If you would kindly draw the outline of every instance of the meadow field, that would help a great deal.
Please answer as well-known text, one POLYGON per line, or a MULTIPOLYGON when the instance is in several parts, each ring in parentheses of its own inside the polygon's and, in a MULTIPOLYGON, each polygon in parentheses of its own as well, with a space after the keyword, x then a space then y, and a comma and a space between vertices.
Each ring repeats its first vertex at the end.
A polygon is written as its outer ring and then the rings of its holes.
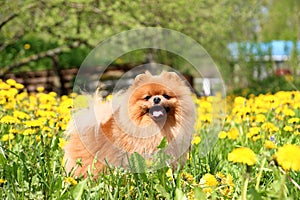
POLYGON ((191 149, 184 167, 180 168, 165 167, 154 172, 146 171, 142 173, 131 173, 127 170, 121 169, 108 168, 108 172, 95 179, 91 174, 88 178, 73 176, 64 172, 63 148, 67 141, 63 134, 71 117, 71 111, 73 104, 73 100, 80 97, 74 93, 59 97, 55 92, 45 93, 42 87, 37 88, 36 93, 27 93, 23 85, 10 79, 6 81, 0 81, 0 199, 178 199, 292 199, 300 199, 300 91, 282 91, 272 94, 251 95, 247 98, 239 96, 227 96, 227 113, 222 130, 218 132, 218 140, 206 156, 201 156, 201 142, 203 137, 211 132, 211 125, 212 97, 203 97, 196 100, 198 116, 191 149))

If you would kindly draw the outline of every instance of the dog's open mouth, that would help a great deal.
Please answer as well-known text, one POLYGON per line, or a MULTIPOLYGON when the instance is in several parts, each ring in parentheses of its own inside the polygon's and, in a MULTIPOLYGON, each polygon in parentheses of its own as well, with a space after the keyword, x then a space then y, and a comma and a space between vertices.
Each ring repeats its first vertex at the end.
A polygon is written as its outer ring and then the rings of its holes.
POLYGON ((168 107, 164 107, 160 105, 156 105, 152 107, 151 107, 148 112, 149 112, 150 116, 155 120, 159 120, 163 119, 167 117, 167 113, 169 110, 169 108, 168 107))

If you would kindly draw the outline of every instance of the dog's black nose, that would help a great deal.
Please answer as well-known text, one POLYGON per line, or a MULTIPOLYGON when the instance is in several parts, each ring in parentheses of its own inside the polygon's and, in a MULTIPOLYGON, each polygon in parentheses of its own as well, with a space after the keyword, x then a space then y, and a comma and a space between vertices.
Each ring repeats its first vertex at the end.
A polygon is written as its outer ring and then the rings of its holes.
POLYGON ((154 104, 159 104, 161 100, 159 97, 155 97, 153 100, 154 104))

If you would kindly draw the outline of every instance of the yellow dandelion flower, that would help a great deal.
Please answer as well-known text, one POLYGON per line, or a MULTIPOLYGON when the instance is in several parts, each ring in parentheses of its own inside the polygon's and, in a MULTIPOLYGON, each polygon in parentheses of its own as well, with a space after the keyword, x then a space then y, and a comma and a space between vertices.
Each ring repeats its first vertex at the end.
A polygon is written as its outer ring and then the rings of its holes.
POLYGON ((18 134, 22 131, 12 128, 9 130, 9 133, 16 134, 18 134))
POLYGON ((131 185, 129 189, 130 195, 132 195, 134 193, 135 187, 131 185))
POLYGON ((48 121, 49 127, 54 127, 56 122, 55 123, 54 119, 51 119, 48 121))
POLYGON ((6 83, 10 85, 11 86, 15 86, 16 85, 16 81, 13 79, 9 79, 5 81, 7 82, 6 83))
POLYGON ((249 130, 248 134, 247 132, 247 137, 249 138, 253 138, 251 137, 255 136, 259 135, 261 128, 259 127, 251 127, 249 130))
POLYGON ((266 123, 262 124, 261 128, 267 131, 272 132, 278 132, 279 130, 280 129, 273 124, 274 123, 268 122, 264 122, 266 123))
POLYGON ((195 136, 192 141, 192 144, 195 145, 199 144, 201 140, 200 136, 195 136))
POLYGON ((49 93, 50 96, 55 97, 57 96, 57 93, 56 93, 52 91, 52 92, 49 93))
POLYGON ((18 90, 15 88, 10 88, 7 92, 8 99, 9 98, 14 98, 17 93, 18 95, 18 90))
POLYGON ((19 119, 30 119, 30 115, 27 114, 27 113, 20 111, 15 110, 13 114, 14 116, 15 117, 19 119))
POLYGON ((36 136, 36 141, 39 142, 41 141, 41 136, 39 135, 36 136))
POLYGON ((14 101, 9 102, 4 105, 4 109, 7 110, 11 110, 15 108, 16 104, 17 103, 13 100, 14 101))
POLYGON ((11 86, 5 83, 6 82, 1 82, 0 85, 0 89, 4 90, 8 90, 11 86))
POLYGON ((72 98, 76 98, 74 97, 78 96, 78 94, 73 92, 72 93, 71 92, 69 96, 72 98))
POLYGON ((2 117, 0 121, 0 123, 9 124, 20 124, 21 122, 19 119, 13 116, 5 115, 7 116, 2 117))
POLYGON ((170 181, 171 180, 173 179, 173 175, 172 170, 170 167, 166 173, 166 175, 170 181))
POLYGON ((234 104, 239 105, 245 105, 245 104, 247 100, 243 97, 236 97, 234 100, 234 104))
POLYGON ((234 185, 233 180, 231 175, 229 174, 226 176, 220 172, 218 172, 216 173, 216 177, 218 181, 218 183, 219 181, 221 185, 220 189, 220 193, 225 196, 229 197, 234 191, 234 185))
POLYGON ((183 199, 187 199, 190 200, 195 199, 194 195, 195 197, 195 193, 194 190, 190 190, 187 194, 187 198, 183 198, 183 199))
POLYGON ((62 102, 69 99, 70 98, 66 95, 62 95, 61 98, 61 100, 62 102))
POLYGON ((276 153, 275 153, 274 157, 277 162, 283 169, 287 171, 288 170, 300 171, 300 146, 295 145, 291 144, 285 144, 284 146, 280 147, 276 153))
POLYGON ((23 46, 25 50, 29 50, 31 47, 31 45, 27 43, 25 44, 23 45, 25 46, 23 46))
POLYGON ((282 113, 286 116, 291 116, 291 117, 295 116, 295 112, 291 109, 287 108, 283 110, 282 109, 282 113))
POLYGON ((43 103, 39 105, 39 109, 43 110, 50 111, 53 109, 53 105, 50 103, 43 103))
POLYGON ((236 128, 232 128, 228 131, 227 135, 229 139, 234 140, 239 136, 239 132, 236 128))
MULTIPOLYGON (((27 91, 23 92, 17 95, 16 98, 17 101, 21 101, 28 97, 28 93, 26 92, 27 91)), ((21 102, 24 103, 24 102, 25 101, 21 102)))
POLYGON ((289 124, 295 124, 299 123, 300 119, 300 118, 290 118, 288 121, 289 124))
POLYGON ((73 99, 68 98, 68 99, 62 101, 58 108, 62 110, 66 110, 69 111, 73 106, 73 99))
POLYGON ((43 127, 44 125, 44 121, 40 120, 34 120, 30 121, 27 121, 23 123, 28 127, 32 127, 30 128, 35 127, 43 127))
POLYGON ((278 115, 274 117, 279 121, 283 121, 284 119, 285 118, 281 115, 278 115))
POLYGON ((257 159, 256 156, 256 155, 250 148, 244 147, 234 149, 231 153, 228 154, 228 160, 233 162, 236 163, 241 163, 246 164, 250 166, 255 164, 257 159))
POLYGON ((63 138, 59 138, 59 143, 58 145, 62 150, 64 147, 67 143, 63 138))
POLYGON ((70 184, 74 186, 75 185, 79 184, 78 183, 73 177, 65 177, 64 180, 65 182, 70 184))
POLYGON ((40 86, 36 88, 37 91, 41 93, 45 90, 45 88, 41 86, 40 86))
POLYGON ((2 96, 0 96, 0 105, 2 105, 6 104, 6 98, 2 96))
POLYGON ((231 175, 229 173, 224 180, 223 178, 224 182, 221 183, 226 184, 232 187, 234 187, 233 179, 231 175))
POLYGON ((0 178, 0 184, 3 184, 7 182, 8 181, 2 178, 0 178))
POLYGON ((195 180, 192 174, 191 174, 187 172, 183 172, 181 175, 182 180, 186 181, 190 183, 195 184, 195 180))
POLYGON ((286 126, 282 129, 287 132, 289 132, 293 131, 293 127, 286 125, 288 126, 286 126))
POLYGON ((36 116, 39 117, 52 118, 56 118, 57 116, 57 115, 54 111, 50 111, 47 109, 48 110, 43 110, 39 109, 38 111, 37 109, 36 116))
POLYGON ((65 166, 65 159, 63 157, 61 160, 61 166, 65 166))
POLYGON ((215 176, 218 182, 223 183, 222 181, 225 179, 225 175, 223 173, 219 172, 217 172, 215 176))
POLYGON ((37 131, 34 129, 30 129, 32 128, 28 129, 27 129, 23 131, 23 135, 25 136, 35 134, 37 131))
POLYGON ((191 160, 192 156, 191 158, 190 153, 187 153, 187 160, 191 160))
POLYGON ((200 117, 200 119, 201 121, 206 123, 210 123, 212 119, 212 115, 210 114, 202 114, 200 117))
POLYGON ((200 183, 199 184, 203 186, 207 186, 216 187, 218 184, 218 182, 214 175, 213 175, 209 173, 205 174, 200 180, 200 183))
POLYGON ((277 147, 277 146, 273 141, 267 140, 266 140, 264 144, 265 148, 268 149, 273 149, 277 147))
POLYGON ((257 122, 261 122, 261 123, 266 121, 266 116, 262 114, 259 114, 255 116, 255 121, 257 122))
POLYGON ((1 141, 5 142, 11 140, 13 140, 15 138, 14 134, 10 133, 8 134, 4 134, 1 139, 1 141))
POLYGON ((220 131, 222 132, 219 132, 218 138, 223 139, 225 139, 227 137, 227 133, 224 131, 220 131))
POLYGON ((47 132, 51 132, 52 130, 52 129, 46 126, 42 128, 42 131, 47 132))
POLYGON ((15 88, 20 90, 24 88, 24 85, 19 83, 18 82, 15 86, 15 88))

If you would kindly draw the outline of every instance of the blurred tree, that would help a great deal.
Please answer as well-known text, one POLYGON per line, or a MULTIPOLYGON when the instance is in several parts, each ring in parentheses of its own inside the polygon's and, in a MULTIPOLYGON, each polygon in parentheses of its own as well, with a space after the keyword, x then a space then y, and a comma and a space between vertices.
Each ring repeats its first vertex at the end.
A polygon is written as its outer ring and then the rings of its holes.
POLYGON ((266 14, 264 19, 261 20, 261 34, 262 40, 266 41, 277 40, 300 40, 300 1, 296 0, 287 0, 283 1, 269 0, 264 11, 266 14))
POLYGON ((300 52, 297 52, 297 42, 300 41, 300 1, 296 0, 288 0, 282 1, 270 0, 267 5, 265 10, 266 16, 261 22, 261 37, 263 41, 282 40, 290 40, 294 42, 294 49, 292 53, 291 58, 288 63, 287 63, 292 70, 295 75, 296 71, 299 66, 298 56, 300 52))
POLYGON ((153 0, 120 0, 116 1, 104 0, 73 0, 69 1, 59 0, 46 1, 22 0, 12 0, 0 2, 0 16, 0 74, 4 74, 13 69, 44 58, 52 59, 54 64, 53 66, 59 74, 60 63, 60 59, 56 56, 76 48, 93 48, 101 41, 110 36, 125 30, 147 26, 168 28, 179 31, 191 37, 200 43, 208 52, 220 67, 221 71, 227 80, 231 80, 230 75, 233 74, 233 68, 228 62, 228 56, 227 43, 234 41, 250 40, 255 38, 257 25, 261 17, 263 4, 264 0, 251 0, 242 2, 238 0, 229 1, 227 0, 192 0, 188 1, 182 0, 173 1, 169 0, 165 1, 153 0), (32 48, 25 52, 26 47, 24 41, 29 41, 29 45, 34 46, 30 41, 35 41, 31 38, 38 38, 51 45, 40 45, 37 52, 32 48))

